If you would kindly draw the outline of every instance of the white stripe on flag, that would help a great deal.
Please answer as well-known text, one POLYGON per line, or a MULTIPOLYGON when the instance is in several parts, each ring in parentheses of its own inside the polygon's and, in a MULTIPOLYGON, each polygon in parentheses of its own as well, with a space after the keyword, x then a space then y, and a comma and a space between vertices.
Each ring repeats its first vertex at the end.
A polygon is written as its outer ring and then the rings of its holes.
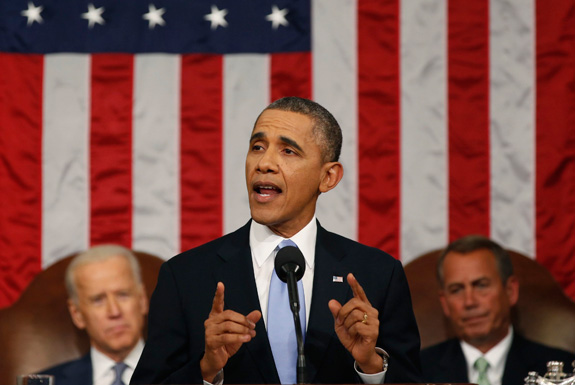
POLYGON ((340 160, 344 167, 344 177, 336 188, 318 199, 317 218, 329 230, 353 239, 357 239, 357 218, 358 214, 357 203, 358 190, 357 155, 357 62, 356 3, 345 0, 320 0, 314 2, 312 9, 313 85, 313 98, 331 112, 339 122, 343 132, 343 146, 340 160))
POLYGON ((51 54, 44 57, 43 127, 43 146, 42 247, 42 267, 47 267, 68 254, 85 249, 89 243, 89 199, 88 158, 90 98, 89 82, 90 72, 90 60, 88 55, 72 54, 51 54))
POLYGON ((180 251, 180 219, 179 126, 179 115, 180 75, 181 61, 179 55, 151 54, 135 56, 134 86, 133 151, 133 248, 154 254, 164 258, 168 258, 180 251))
POLYGON ((250 216, 245 177, 245 159, 248 149, 249 139, 256 117, 270 103, 270 61, 268 55, 246 54, 239 55, 225 55, 224 60, 224 69, 223 73, 224 85, 223 153, 224 161, 224 175, 223 179, 224 203, 223 215, 224 233, 228 233, 237 229, 246 223, 250 216))
POLYGON ((401 139, 401 251, 402 261, 406 263, 423 253, 435 248, 443 247, 448 238, 448 210, 447 206, 448 188, 447 101, 447 31, 446 2, 439 0, 427 0, 414 2, 403 2, 401 9, 401 139))
POLYGON ((491 0, 490 5, 490 59, 491 82, 490 87, 491 139, 491 238, 510 248, 535 256, 535 224, 534 220, 535 204, 535 43, 535 6, 533 0, 512 0, 504 2, 491 0))

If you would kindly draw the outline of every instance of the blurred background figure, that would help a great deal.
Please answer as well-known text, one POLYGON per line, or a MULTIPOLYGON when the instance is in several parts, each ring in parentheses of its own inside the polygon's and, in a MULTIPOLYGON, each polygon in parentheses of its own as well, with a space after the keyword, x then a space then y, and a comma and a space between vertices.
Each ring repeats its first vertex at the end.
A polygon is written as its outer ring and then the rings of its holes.
POLYGON ((53 374, 58 385, 115 385, 128 384, 143 349, 143 330, 148 309, 148 301, 142 279, 138 261, 131 251, 123 247, 114 245, 102 245, 91 248, 75 257, 67 268, 65 279, 68 293, 68 308, 75 326, 86 331, 89 337, 91 348, 88 354, 76 360, 70 361, 42 371, 42 373, 53 374))
POLYGON ((501 246, 487 238, 481 236, 471 235, 456 240, 445 249, 438 260, 437 273, 440 286, 440 301, 444 313, 451 323, 457 337, 424 349, 421 354, 422 362, 423 380, 430 382, 473 382, 482 385, 511 385, 523 383, 528 371, 546 372, 546 362, 553 360, 571 363, 575 357, 572 353, 543 345, 527 339, 514 331, 511 322, 511 308, 517 303, 519 294, 519 283, 513 272, 513 267, 509 255, 501 246))

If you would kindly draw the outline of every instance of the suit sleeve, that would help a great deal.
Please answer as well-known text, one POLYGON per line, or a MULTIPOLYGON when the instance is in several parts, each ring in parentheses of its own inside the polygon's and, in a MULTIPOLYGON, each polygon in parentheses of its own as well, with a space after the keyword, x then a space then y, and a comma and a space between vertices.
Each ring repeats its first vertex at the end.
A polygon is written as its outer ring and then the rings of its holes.
MULTIPOLYGON (((187 319, 182 302, 181 294, 171 267, 168 263, 164 263, 160 270, 157 284, 150 301, 150 310, 148 318, 148 337, 144 350, 131 380, 131 384, 158 384, 162 383, 181 384, 203 383, 199 365, 200 360, 203 354, 203 349, 198 349, 195 356, 190 355, 190 339, 187 319)), ((196 331, 203 333, 203 329, 196 331)))
POLYGON ((409 287, 401 262, 394 260, 393 269, 383 302, 378 308, 380 315, 380 331, 377 345, 387 351, 390 356, 388 369, 385 379, 385 383, 415 383, 420 382, 421 373, 420 360, 420 337, 413 310, 409 287))

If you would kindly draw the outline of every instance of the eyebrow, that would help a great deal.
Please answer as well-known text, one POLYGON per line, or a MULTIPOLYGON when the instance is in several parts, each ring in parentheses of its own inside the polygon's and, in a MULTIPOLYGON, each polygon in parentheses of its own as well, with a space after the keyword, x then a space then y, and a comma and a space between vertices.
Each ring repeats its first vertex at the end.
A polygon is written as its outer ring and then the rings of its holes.
POLYGON ((250 143, 255 140, 258 140, 266 137, 265 133, 261 132, 256 132, 258 133, 254 133, 250 138, 250 143))
MULTIPOLYGON (((471 281, 470 284, 471 286, 476 285, 482 282, 483 281, 492 282, 492 280, 490 277, 482 276, 478 278, 471 281)), ((447 283, 445 287, 449 288, 455 286, 465 286, 465 282, 461 282, 457 281, 459 282, 453 282, 448 284, 447 283)))
MULTIPOLYGON (((301 152, 303 153, 304 151, 300 145, 297 142, 290 138, 285 136, 280 136, 280 140, 285 143, 295 148, 301 152)), ((257 132, 252 135, 250 139, 250 143, 254 141, 255 140, 264 139, 266 136, 266 134, 262 132, 257 132)))

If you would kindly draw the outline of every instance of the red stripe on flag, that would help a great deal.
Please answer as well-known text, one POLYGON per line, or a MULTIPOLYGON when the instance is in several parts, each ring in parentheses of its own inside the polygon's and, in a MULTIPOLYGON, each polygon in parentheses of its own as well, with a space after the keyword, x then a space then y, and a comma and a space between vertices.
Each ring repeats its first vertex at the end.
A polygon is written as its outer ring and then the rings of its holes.
POLYGON ((181 249, 185 250, 195 247, 222 235, 223 229, 223 167, 222 152, 223 140, 222 136, 223 114, 223 62, 221 56, 192 54, 182 56, 181 123, 181 249))
POLYGON ((92 54, 91 95, 90 174, 91 208, 90 244, 115 243, 131 248, 132 242, 132 111, 133 89, 133 56, 124 54, 92 54))
POLYGON ((539 0, 536 3, 536 69, 537 73, 536 100, 536 160, 536 259, 549 269, 570 297, 575 299, 575 102, 575 3, 571 0, 555 0, 552 6, 547 2, 539 0))
POLYGON ((0 308, 11 305, 41 268, 42 247, 41 243, 42 217, 42 118, 43 56, 37 55, 0 54, 0 251, 0 308))
POLYGON ((485 1, 474 2, 451 0, 448 6, 448 67, 449 171, 449 238, 452 240, 471 233, 490 236, 490 167, 489 144, 489 2, 485 1))
POLYGON ((399 44, 399 5, 397 0, 376 1, 360 0, 358 4, 358 108, 359 140, 358 161, 359 167, 358 240, 363 243, 383 249, 399 259, 400 219, 400 112, 399 83, 400 76, 399 57, 400 53, 399 44))
POLYGON ((271 55, 271 102, 283 97, 288 96, 296 96, 309 99, 312 99, 312 68, 311 53, 306 52, 302 53, 279 53, 271 55))

